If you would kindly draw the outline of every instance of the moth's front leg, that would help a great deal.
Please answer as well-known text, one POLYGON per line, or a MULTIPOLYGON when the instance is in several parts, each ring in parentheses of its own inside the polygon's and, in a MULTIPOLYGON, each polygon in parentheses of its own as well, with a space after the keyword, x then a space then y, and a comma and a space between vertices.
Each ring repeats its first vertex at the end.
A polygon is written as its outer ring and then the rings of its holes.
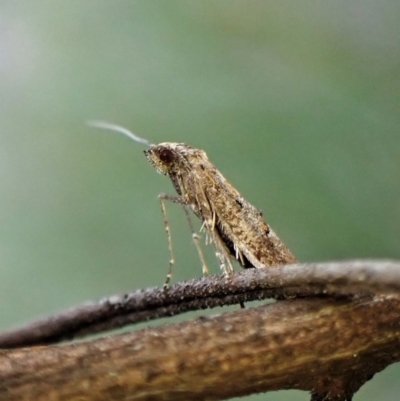
POLYGON ((183 207, 191 232, 193 241, 197 249, 202 266, 203 275, 208 275, 208 269, 205 262, 204 256, 201 249, 199 239, 200 241, 200 236, 195 232, 188 210, 188 205, 182 197, 178 196, 174 196, 166 194, 161 194, 158 196, 161 204, 161 208, 163 216, 164 224, 167 235, 168 241, 168 246, 170 255, 169 268, 165 283, 164 284, 164 289, 168 288, 172 275, 172 269, 175 262, 173 254, 172 240, 170 230, 165 204, 166 200, 174 203, 179 204, 183 207))

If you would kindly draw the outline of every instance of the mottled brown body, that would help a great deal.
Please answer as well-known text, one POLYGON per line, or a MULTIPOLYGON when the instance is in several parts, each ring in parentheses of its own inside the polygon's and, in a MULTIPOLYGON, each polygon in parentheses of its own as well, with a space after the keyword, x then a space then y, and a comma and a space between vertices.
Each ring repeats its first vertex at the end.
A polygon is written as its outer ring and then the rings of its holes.
POLYGON ((203 223, 202 228, 206 232, 208 239, 214 246, 222 269, 228 274, 232 271, 231 258, 235 258, 244 268, 251 267, 261 268, 267 266, 287 264, 297 262, 293 255, 264 220, 260 211, 244 199, 241 195, 223 176, 209 160, 205 152, 181 143, 162 143, 157 145, 152 145, 145 152, 146 157, 159 172, 170 177, 178 196, 173 201, 188 206, 200 219, 203 223))

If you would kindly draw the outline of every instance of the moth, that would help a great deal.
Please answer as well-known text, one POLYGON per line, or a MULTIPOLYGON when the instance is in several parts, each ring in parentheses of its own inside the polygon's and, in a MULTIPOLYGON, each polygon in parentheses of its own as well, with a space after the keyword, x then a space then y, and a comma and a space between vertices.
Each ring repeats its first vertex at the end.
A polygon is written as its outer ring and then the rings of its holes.
POLYGON ((169 177, 178 195, 174 196, 163 194, 159 195, 167 233, 170 253, 170 265, 165 285, 168 286, 171 277, 174 261, 171 240, 164 201, 171 201, 182 205, 186 213, 203 267, 204 275, 208 272, 198 241, 199 237, 195 233, 187 209, 191 210, 202 222, 201 231, 206 232, 206 241, 214 246, 216 256, 219 262, 221 270, 228 276, 233 272, 232 259, 237 260, 243 268, 261 268, 272 266, 295 263, 296 259, 272 229, 265 221, 261 212, 247 201, 225 178, 209 160, 205 152, 182 143, 165 142, 158 144, 152 144, 148 141, 135 135, 123 127, 99 121, 90 121, 89 125, 119 132, 138 142, 145 144, 149 147, 144 152, 147 159, 158 172, 169 177))

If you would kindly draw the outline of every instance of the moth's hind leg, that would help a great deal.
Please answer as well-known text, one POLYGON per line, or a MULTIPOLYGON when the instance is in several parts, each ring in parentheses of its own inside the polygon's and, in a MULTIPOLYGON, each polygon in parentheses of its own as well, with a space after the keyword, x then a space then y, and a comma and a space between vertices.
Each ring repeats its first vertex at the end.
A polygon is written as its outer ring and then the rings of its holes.
POLYGON ((202 270, 204 275, 208 275, 208 270, 205 261, 204 256, 201 249, 199 241, 200 237, 195 231, 186 204, 182 198, 178 196, 173 196, 165 194, 160 194, 158 197, 161 204, 161 208, 163 216, 164 224, 167 235, 168 241, 168 247, 170 256, 169 267, 168 273, 164 285, 164 289, 168 288, 172 275, 172 269, 175 262, 173 254, 172 240, 170 230, 166 209, 165 205, 165 201, 167 200, 174 203, 179 204, 183 207, 190 229, 191 230, 192 238, 198 252, 200 260, 202 264, 202 270))
POLYGON ((215 249, 215 253, 220 265, 221 270, 222 270, 226 277, 230 276, 234 270, 231 261, 231 256, 229 251, 226 247, 222 239, 217 231, 211 225, 211 228, 206 228, 209 233, 211 241, 213 244, 215 249))

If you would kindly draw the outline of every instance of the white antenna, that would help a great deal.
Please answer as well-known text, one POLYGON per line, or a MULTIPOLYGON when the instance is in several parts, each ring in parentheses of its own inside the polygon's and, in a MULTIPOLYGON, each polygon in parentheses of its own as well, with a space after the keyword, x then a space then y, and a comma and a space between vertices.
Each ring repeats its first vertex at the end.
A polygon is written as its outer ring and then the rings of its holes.
POLYGON ((111 123, 95 120, 90 120, 86 122, 88 126, 104 129, 110 130, 121 133, 125 135, 131 139, 139 143, 146 144, 144 145, 150 146, 152 145, 149 141, 143 138, 141 138, 137 136, 127 129, 123 127, 111 123))

